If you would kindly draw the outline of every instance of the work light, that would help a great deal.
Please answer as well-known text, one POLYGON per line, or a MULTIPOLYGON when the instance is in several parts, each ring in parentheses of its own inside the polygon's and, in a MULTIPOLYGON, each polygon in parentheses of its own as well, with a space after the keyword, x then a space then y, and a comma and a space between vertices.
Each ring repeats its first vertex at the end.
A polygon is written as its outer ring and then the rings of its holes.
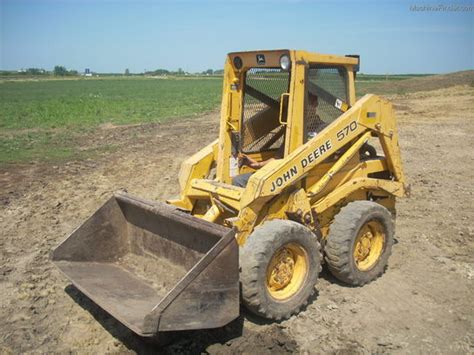
POLYGON ((233 63, 236 69, 241 69, 243 64, 242 59, 238 56, 236 56, 235 58, 234 56, 233 63))
POLYGON ((289 56, 286 54, 285 54, 280 57, 280 65, 283 70, 289 70, 291 62, 289 56))

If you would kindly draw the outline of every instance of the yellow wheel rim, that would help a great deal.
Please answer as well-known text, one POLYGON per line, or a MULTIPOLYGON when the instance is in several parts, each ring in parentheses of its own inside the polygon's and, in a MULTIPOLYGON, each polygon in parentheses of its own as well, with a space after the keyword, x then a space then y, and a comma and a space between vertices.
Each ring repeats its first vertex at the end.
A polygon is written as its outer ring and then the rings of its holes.
POLYGON ((361 228, 355 241, 353 256, 357 268, 362 271, 366 271, 372 268, 378 261, 383 251, 385 240, 385 234, 383 226, 378 221, 369 221, 361 228))
POLYGON ((295 243, 288 243, 282 247, 273 255, 267 268, 267 278, 266 286, 269 293, 274 299, 280 300, 284 300, 292 297, 299 291, 305 280, 308 272, 308 265, 309 265, 307 253, 301 246, 295 243))

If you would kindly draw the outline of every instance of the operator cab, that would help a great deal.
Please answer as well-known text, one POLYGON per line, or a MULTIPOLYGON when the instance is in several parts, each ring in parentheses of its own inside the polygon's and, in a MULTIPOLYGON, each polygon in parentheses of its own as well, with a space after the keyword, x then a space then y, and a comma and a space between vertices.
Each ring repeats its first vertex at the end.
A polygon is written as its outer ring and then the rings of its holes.
MULTIPOLYGON (((260 161, 272 158, 279 159, 284 157, 296 148, 313 138, 345 112, 356 99, 350 89, 350 82, 353 78, 352 73, 357 69, 353 58, 341 57, 341 63, 334 63, 334 55, 329 63, 324 63, 325 55, 322 55, 284 50, 269 51, 230 53, 229 59, 235 75, 234 83, 231 87, 232 95, 238 94, 240 117, 233 117, 239 124, 232 128, 232 156, 236 157, 242 153, 260 161), (296 60, 297 53, 303 53, 304 59, 296 60)), ((239 168, 239 173, 245 173, 253 170, 245 166, 239 168)))

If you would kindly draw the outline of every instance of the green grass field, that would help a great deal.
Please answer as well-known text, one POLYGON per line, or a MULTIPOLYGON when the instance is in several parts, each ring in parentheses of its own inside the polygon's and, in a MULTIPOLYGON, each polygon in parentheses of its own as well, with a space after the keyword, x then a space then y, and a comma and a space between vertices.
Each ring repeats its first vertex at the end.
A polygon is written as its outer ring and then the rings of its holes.
POLYGON ((36 129, 89 127, 106 122, 117 124, 124 124, 161 121, 173 117, 179 117, 193 115, 214 109, 220 103, 221 79, 183 79, 181 80, 165 79, 114 79, 27 81, 16 81, 4 82, 0 84, 0 129, 36 129))
MULTIPOLYGON (((116 125, 155 122, 201 114, 218 108, 221 99, 222 77, 168 78, 164 79, 129 77, 48 80, 0 80, 0 165, 41 160, 52 161, 86 157, 115 148, 111 146, 104 146, 98 149, 77 149, 77 142, 95 130, 100 124, 111 123, 116 125)), ((359 94, 370 92, 384 94, 376 90, 385 86, 387 91, 404 91, 393 85, 415 76, 411 75, 361 75, 357 76, 356 86, 359 94)))
POLYGON ((162 79, 138 78, 117 78, 95 79, 24 81, 0 81, 0 164, 38 160, 49 160, 66 159, 87 154, 74 148, 74 141, 103 123, 111 123, 115 125, 153 122, 162 122, 169 119, 196 115, 215 109, 220 103, 222 78, 162 79))

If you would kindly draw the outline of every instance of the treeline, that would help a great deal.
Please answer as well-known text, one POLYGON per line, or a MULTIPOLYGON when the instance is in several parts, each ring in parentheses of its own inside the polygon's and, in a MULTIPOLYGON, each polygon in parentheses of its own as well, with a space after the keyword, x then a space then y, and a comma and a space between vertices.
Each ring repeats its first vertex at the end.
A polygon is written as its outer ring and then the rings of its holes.
POLYGON ((222 69, 215 70, 211 69, 208 69, 208 70, 201 72, 201 74, 206 75, 222 75, 224 72, 224 70, 222 69))
MULTIPOLYGON (((59 76, 63 77, 70 76, 75 76, 84 75, 76 70, 69 70, 64 66, 60 65, 56 65, 52 71, 46 70, 42 68, 30 68, 13 71, 0 70, 0 76, 59 76)), ((186 72, 181 67, 177 71, 173 71, 165 69, 158 69, 151 71, 146 71, 143 73, 130 73, 129 69, 125 69, 124 74, 116 73, 101 73, 99 75, 114 76, 120 75, 131 76, 141 76, 145 75, 154 76, 176 76, 199 75, 223 75, 224 71, 223 69, 214 70, 212 69, 208 69, 204 71, 195 73, 186 72)), ((87 68, 85 75, 95 75, 100 73, 90 72, 87 68)))
POLYGON ((66 67, 57 65, 57 66, 54 67, 53 74, 56 76, 75 76, 79 75, 79 74, 77 70, 67 70, 66 67))
POLYGON ((76 76, 80 73, 76 70, 67 70, 65 66, 56 65, 52 71, 49 71, 42 68, 31 68, 23 69, 15 71, 9 71, 1 70, 0 75, 5 76, 53 76, 51 75, 58 76, 76 76))
POLYGON ((39 68, 26 68, 28 69, 23 69, 16 71, 8 71, 2 70, 0 71, 0 75, 5 76, 10 76, 15 75, 15 76, 19 75, 30 76, 34 75, 35 76, 48 75, 52 75, 52 72, 39 68))
POLYGON ((224 71, 223 69, 216 70, 210 69, 200 72, 196 73, 185 72, 182 68, 180 68, 176 71, 170 71, 166 69, 158 69, 151 71, 146 71, 145 74, 146 75, 161 76, 165 76, 169 75, 173 76, 190 75, 221 75, 225 72, 224 71))

